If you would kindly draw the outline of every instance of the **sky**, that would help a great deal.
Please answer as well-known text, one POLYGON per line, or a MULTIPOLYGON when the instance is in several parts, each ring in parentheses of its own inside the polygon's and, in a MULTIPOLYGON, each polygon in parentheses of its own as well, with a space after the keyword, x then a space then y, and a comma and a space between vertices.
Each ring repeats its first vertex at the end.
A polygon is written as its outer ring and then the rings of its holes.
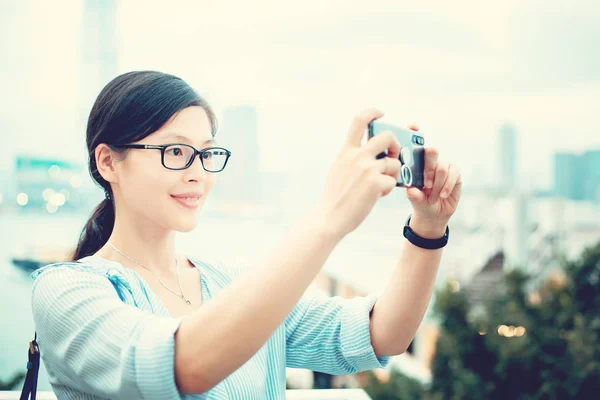
MULTIPOLYGON (((428 144, 439 148, 444 159, 461 167, 467 183, 496 182, 499 172, 497 133, 503 123, 515 124, 519 137, 517 161, 523 185, 542 188, 551 186, 552 152, 600 148, 600 51, 600 4, 591 0, 570 1, 434 2, 369 1, 361 2, 308 0, 301 2, 270 1, 185 1, 173 2, 131 0, 119 2, 117 19, 119 72, 140 69, 154 69, 179 75, 206 97, 220 116, 224 108, 242 103, 257 106, 261 165, 263 171, 288 171, 303 180, 325 174, 345 138, 352 117, 367 106, 384 110, 387 121, 403 125, 419 124, 428 144)), ((38 0, 19 3, 0 0, 0 4, 11 24, 2 24, 0 48, 8 61, 0 69, 4 88, 0 118, 5 145, 0 170, 9 167, 10 154, 31 149, 85 161, 84 129, 74 110, 80 107, 82 2, 47 3, 38 0)))

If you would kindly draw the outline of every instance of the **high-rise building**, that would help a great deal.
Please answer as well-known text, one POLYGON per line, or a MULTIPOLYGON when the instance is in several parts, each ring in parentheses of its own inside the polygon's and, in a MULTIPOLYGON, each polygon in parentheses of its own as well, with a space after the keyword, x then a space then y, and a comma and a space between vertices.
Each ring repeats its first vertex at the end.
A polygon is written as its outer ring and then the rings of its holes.
POLYGON ((499 155, 498 159, 499 163, 499 180, 501 188, 506 189, 513 189, 518 188, 519 184, 518 167, 518 153, 517 132, 515 126, 511 124, 505 124, 500 128, 499 135, 499 145, 498 147, 499 155))
POLYGON ((600 201, 600 150, 594 150, 579 154, 562 152, 554 154, 554 192, 557 196, 572 200, 600 201))
POLYGON ((79 103, 81 108, 79 112, 81 116, 84 130, 90 112, 96 97, 107 83, 117 76, 118 72, 118 0, 86 0, 83 7, 82 26, 82 36, 81 49, 82 55, 81 66, 80 99, 79 103))
POLYGON ((582 157, 582 169, 581 174, 583 174, 584 180, 584 185, 583 190, 585 199, 591 201, 600 201, 600 150, 592 150, 584 153, 582 157))
POLYGON ((220 129, 217 138, 219 144, 229 149, 233 153, 225 170, 219 174, 216 190, 217 198, 245 202, 254 202, 260 199, 259 155, 257 113, 256 107, 248 105, 242 105, 224 109, 223 117, 219 125, 220 129))
POLYGON ((583 177, 579 175, 580 167, 580 156, 572 153, 561 152, 554 155, 554 191, 557 196, 573 200, 583 200, 584 196, 583 191, 583 177))
POLYGON ((38 102, 39 93, 32 91, 37 86, 32 83, 32 78, 39 69, 39 65, 36 55, 35 39, 31 33, 30 21, 35 5, 30 1, 1 2, 0 21, 0 52, 4 60, 0 63, 0 76, 2 76, 2 90, 0 94, 0 136, 3 142, 0 151, 0 174, 8 177, 13 167, 13 154, 26 148, 19 136, 30 136, 32 121, 32 110, 35 109, 36 120, 45 109, 40 110, 38 102))

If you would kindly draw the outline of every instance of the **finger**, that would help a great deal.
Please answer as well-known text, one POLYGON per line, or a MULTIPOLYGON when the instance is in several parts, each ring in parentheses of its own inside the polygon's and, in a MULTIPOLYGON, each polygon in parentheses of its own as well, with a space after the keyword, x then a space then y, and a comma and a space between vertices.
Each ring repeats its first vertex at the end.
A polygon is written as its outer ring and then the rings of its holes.
POLYGON ((375 119, 381 118, 384 114, 380 111, 374 108, 370 108, 363 111, 355 116, 349 130, 347 140, 347 144, 354 146, 360 146, 363 137, 368 124, 375 119))
POLYGON ((408 128, 414 131, 419 131, 419 126, 416 124, 411 124, 407 126, 409 127, 408 128))
POLYGON ((451 164, 448 167, 449 173, 448 171, 448 176, 444 185, 440 193, 440 197, 443 199, 447 198, 453 191, 458 182, 460 176, 460 172, 458 168, 451 164))
POLYGON ((392 177, 388 175, 380 174, 382 175, 379 175, 375 178, 381 192, 380 196, 383 197, 387 196, 396 186, 397 180, 392 177))
POLYGON ((375 162, 378 164, 378 170, 383 174, 388 175, 394 177, 397 182, 401 167, 400 159, 395 158, 386 157, 375 162))
POLYGON ((398 159, 400 155, 401 148, 400 144, 397 139, 393 133, 389 131, 385 131, 377 135, 371 139, 363 146, 366 152, 370 153, 374 157, 383 152, 387 151, 387 156, 390 158, 394 158, 398 159))
POLYGON ((449 168, 448 164, 439 161, 435 171, 433 185, 433 187, 429 196, 428 203, 433 204, 438 201, 441 190, 445 183, 449 173, 448 168, 449 168))
POLYGON ((425 150, 424 174, 425 182, 425 187, 431 189, 433 185, 434 178, 439 156, 438 150, 434 147, 426 147, 425 150))
POLYGON ((406 191, 407 197, 411 203, 416 204, 424 204, 425 201, 426 203, 427 198, 427 194, 423 191, 415 187, 406 187, 406 191))

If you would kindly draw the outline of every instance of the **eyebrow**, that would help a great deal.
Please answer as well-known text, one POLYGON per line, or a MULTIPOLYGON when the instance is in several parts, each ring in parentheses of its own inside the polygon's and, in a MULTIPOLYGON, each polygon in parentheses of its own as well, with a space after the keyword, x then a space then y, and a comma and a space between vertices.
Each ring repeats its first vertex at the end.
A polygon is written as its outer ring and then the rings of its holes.
MULTIPOLYGON (((175 132, 171 132, 169 133, 164 135, 164 138, 174 139, 179 140, 188 144, 190 144, 193 142, 187 137, 182 135, 175 132)), ((207 140, 202 143, 202 146, 209 144, 216 144, 216 140, 213 138, 207 140)))

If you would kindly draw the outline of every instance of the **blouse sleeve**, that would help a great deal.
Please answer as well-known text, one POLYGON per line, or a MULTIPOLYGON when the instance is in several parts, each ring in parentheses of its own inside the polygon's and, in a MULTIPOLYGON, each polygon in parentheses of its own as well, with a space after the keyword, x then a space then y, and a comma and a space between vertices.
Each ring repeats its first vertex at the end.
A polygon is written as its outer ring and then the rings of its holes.
POLYGON ((377 299, 378 295, 372 295, 365 297, 358 297, 351 299, 345 299, 341 297, 324 298, 303 296, 285 321, 287 341, 287 366, 294 368, 303 368, 335 375, 349 374, 387 366, 391 357, 377 357, 371 344, 370 327, 370 313, 377 299))
POLYGON ((183 318, 161 317, 122 302, 111 282, 104 276, 63 266, 57 266, 46 270, 37 277, 33 287, 32 300, 33 313, 42 358, 50 375, 53 385, 63 385, 104 398, 123 399, 143 398, 148 399, 177 399, 181 397, 176 386, 174 368, 175 334, 183 318))

